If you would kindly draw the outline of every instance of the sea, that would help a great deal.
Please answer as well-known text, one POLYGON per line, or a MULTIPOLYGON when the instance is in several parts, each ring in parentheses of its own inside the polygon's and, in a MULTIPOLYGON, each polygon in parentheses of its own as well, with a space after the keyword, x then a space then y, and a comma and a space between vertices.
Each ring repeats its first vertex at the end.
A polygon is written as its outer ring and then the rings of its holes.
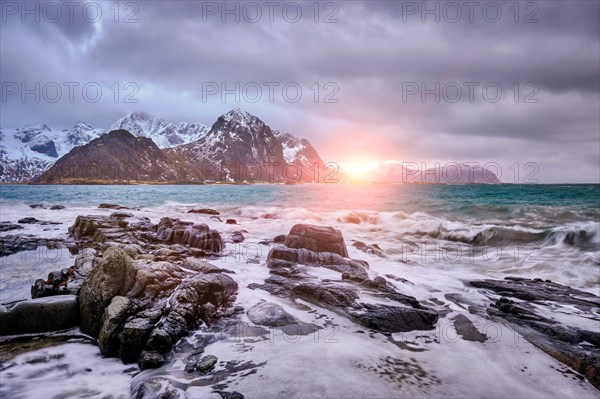
MULTIPOLYGON (((447 310, 446 315, 465 311, 447 298, 458 295, 476 306, 489 306, 490 299, 465 283, 474 279, 514 277, 541 278, 600 295, 600 185, 540 184, 454 185, 354 184, 146 185, 0 185, 0 220, 15 223, 24 216, 59 224, 24 224, 22 229, 0 234, 30 234, 35 237, 68 239, 67 230, 79 215, 108 215, 115 210, 97 208, 100 203, 118 204, 130 208, 127 212, 150 218, 155 223, 165 216, 207 224, 221 232, 225 240, 235 231, 242 231, 247 240, 240 244, 227 243, 223 257, 212 262, 237 272, 234 277, 240 286, 237 303, 246 308, 263 299, 277 303, 302 321, 314 322, 313 316, 265 292, 246 288, 251 283, 262 283, 269 275, 265 262, 273 237, 287 233, 297 222, 333 226, 342 232, 351 257, 368 261, 370 276, 395 276, 401 279, 393 282, 399 291, 447 310), (192 208, 211 208, 219 211, 222 222, 207 215, 186 213, 192 208), (376 245, 383 253, 364 252, 352 244, 376 245), (65 209, 49 210, 52 205, 63 205, 65 209), (225 219, 235 219, 238 224, 224 224, 225 219)), ((450 316, 441 317, 436 336, 429 341, 412 340, 408 348, 376 334, 357 333, 357 327, 341 316, 322 310, 338 329, 332 342, 312 337, 294 342, 276 339, 254 343, 242 350, 234 340, 224 339, 208 346, 206 354, 214 354, 221 360, 246 361, 261 365, 253 375, 228 377, 229 387, 249 397, 422 397, 427 396, 476 397, 598 397, 599 392, 588 384, 557 372, 565 367, 504 327, 484 319, 476 320, 498 339, 484 344, 451 340, 450 316), (405 370, 406 379, 389 377, 405 370)), ((117 360, 102 358, 94 346, 73 342, 16 356, 11 367, 1 371, 0 393, 13 397, 69 397, 69 387, 60 383, 76 377, 87 397, 129 397, 148 376, 177 380, 188 397, 221 397, 205 385, 192 382, 182 371, 185 361, 174 359, 170 364, 150 372, 123 374, 128 369, 117 360), (27 360, 40 354, 51 357, 42 365, 27 360)), ((40 248, 0 258, 0 304, 28 298, 31 282, 51 271, 73 264, 74 257, 65 249, 40 248)), ((599 314, 580 315, 576 309, 559 309, 551 317, 570 323, 587 323, 589 328, 600 330, 599 314)), ((314 278, 339 278, 331 270, 315 268, 314 278)))

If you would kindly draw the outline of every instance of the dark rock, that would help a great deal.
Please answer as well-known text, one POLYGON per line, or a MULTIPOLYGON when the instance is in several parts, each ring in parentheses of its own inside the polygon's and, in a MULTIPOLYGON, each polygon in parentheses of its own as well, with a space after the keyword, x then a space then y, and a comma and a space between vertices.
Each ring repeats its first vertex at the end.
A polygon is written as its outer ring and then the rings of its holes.
POLYGON ((18 223, 23 224, 36 224, 41 221, 38 220, 38 219, 31 217, 27 217, 18 220, 18 223))
POLYGON ((182 390, 173 386, 168 378, 154 377, 146 380, 139 384, 139 385, 135 391, 135 395, 132 395, 133 398, 138 399, 185 399, 186 397, 185 392, 182 390))
POLYGON ((50 210, 60 210, 65 209, 65 206, 61 205, 55 205, 50 207, 50 210))
POLYGON ((21 226, 17 224, 13 224, 8 221, 3 221, 1 222, 0 223, 0 232, 5 232, 15 230, 23 229, 23 226, 21 226))
POLYGON ((156 368, 161 366, 165 363, 166 359, 163 355, 156 351, 144 351, 141 355, 138 362, 141 369, 144 370, 152 368, 156 368))
POLYGON ((386 256, 385 255, 382 249, 376 244, 374 244, 368 245, 361 241, 357 241, 352 244, 352 246, 353 246, 361 251, 369 254, 373 254, 380 257, 384 258, 386 256))
POLYGON ((224 223, 229 224, 238 224, 236 220, 234 219, 226 219, 226 222, 224 223))
POLYGON ((458 314, 454 319, 454 326, 458 334, 464 339, 470 341, 481 342, 485 342, 488 337, 477 330, 477 329, 471 320, 463 314, 458 314))
POLYGON ((193 355, 187 360, 185 368, 186 372, 190 373, 196 371, 198 371, 202 373, 206 373, 213 370, 218 360, 217 356, 211 355, 201 357, 198 355, 193 355))
POLYGON ((20 220, 19 218, 18 223, 23 224, 30 224, 49 225, 53 225, 60 224, 62 223, 56 222, 42 221, 32 217, 26 217, 21 219, 20 220))
POLYGON ((221 235, 216 231, 211 229, 205 224, 195 224, 188 222, 182 222, 177 219, 163 218, 159 223, 156 235, 158 239, 168 244, 180 244, 203 250, 209 253, 220 254, 223 248, 223 243, 221 235))
POLYGON ((297 323, 298 322, 292 315, 288 313, 279 305, 269 302, 261 301, 248 309, 247 314, 250 321, 254 324, 264 326, 279 327, 297 323))
POLYGON ((243 242, 245 238, 241 231, 236 231, 232 233, 231 238, 232 242, 235 243, 239 243, 243 242))
POLYGON ((278 234, 275 238, 274 236, 273 242, 277 244, 284 244, 287 237, 287 235, 283 234, 279 235, 278 234))
POLYGON ((112 299, 117 295, 124 296, 134 284, 136 275, 136 269, 133 261, 123 250, 114 247, 108 249, 97 266, 91 270, 88 277, 82 285, 80 293, 81 331, 94 337, 98 337, 105 308, 109 305, 112 299))
POLYGON ((45 206, 42 204, 29 204, 30 208, 35 209, 45 209, 45 206))
POLYGON ((220 273, 224 270, 204 260, 192 257, 188 257, 183 264, 183 267, 201 273, 205 274, 214 273, 220 273))
POLYGON ((586 377, 592 385, 600 389, 600 333, 597 329, 589 330, 571 325, 566 325, 538 314, 540 307, 548 307, 548 314, 556 313, 556 309, 564 306, 570 309, 574 307, 580 311, 592 314, 597 312, 600 305, 600 298, 590 293, 540 279, 509 278, 502 280, 482 280, 469 282, 472 286, 489 290, 495 295, 503 294, 486 312, 495 320, 502 320, 522 335, 525 339, 551 356, 586 377), (519 303, 507 297, 519 299, 519 303))
POLYGON ((206 208, 203 208, 199 209, 192 209, 187 212, 187 213, 198 214, 219 215, 220 214, 219 212, 213 209, 206 208))
POLYGON ((119 351, 121 360, 125 363, 137 362, 145 346, 150 333, 154 326, 155 320, 140 317, 138 318, 134 318, 126 322, 119 336, 120 338, 120 349, 119 351))
POLYGON ((341 232, 331 227, 302 224, 298 224, 293 226, 286 238, 285 245, 290 248, 304 248, 316 253, 327 252, 337 254, 345 258, 349 257, 347 251, 341 232))
POLYGON ((345 258, 335 253, 324 252, 318 253, 302 248, 296 249, 278 246, 271 249, 267 257, 267 263, 268 267, 273 268, 272 262, 276 260, 285 261, 291 264, 301 264, 313 266, 322 266, 342 273, 346 273, 357 281, 368 280, 368 272, 364 269, 368 268, 368 263, 364 261, 345 258))
POLYGON ((537 281, 523 278, 514 278, 508 277, 503 280, 483 280, 471 281, 470 283, 473 287, 488 289, 498 293, 502 291, 506 295, 514 297, 518 299, 533 301, 550 301, 581 306, 589 309, 591 307, 600 307, 600 298, 590 293, 555 283, 545 281, 538 279, 537 281))
POLYGON ((244 399, 244 395, 243 395, 240 393, 235 391, 231 392, 220 391, 219 394, 220 394, 222 399, 244 399))
POLYGON ((51 249, 63 248, 65 245, 63 240, 59 239, 48 239, 38 238, 31 235, 7 235, 0 237, 0 256, 5 256, 28 250, 35 250, 40 246, 44 246, 51 249))
POLYGON ((335 286, 328 286, 321 284, 302 283, 297 285, 292 289, 292 293, 296 296, 315 304, 337 307, 351 307, 356 305, 355 301, 360 297, 358 295, 353 289, 335 286))
POLYGON ((101 322, 101 327, 98 339, 98 343, 101 353, 106 356, 113 356, 117 354, 119 347, 119 342, 116 336, 117 332, 121 330, 126 318, 129 314, 132 304, 129 298, 122 296, 114 296, 109 305, 104 312, 101 322))
POLYGON ((362 309, 359 311, 351 311, 350 313, 353 317, 355 321, 364 326, 382 332, 389 333, 406 332, 416 330, 429 330, 434 328, 438 318, 437 313, 430 310, 374 304, 362 304, 362 309))
POLYGON ((66 329, 76 327, 79 323, 79 309, 77 297, 73 295, 59 295, 57 296, 29 300, 17 303, 14 307, 9 310, 0 310, 0 335, 13 335, 39 333, 66 329))
POLYGON ((156 262, 157 261, 161 261, 174 262, 178 261, 182 259, 182 256, 180 252, 170 249, 166 248, 162 248, 152 253, 154 254, 156 262))
POLYGON ((53 140, 48 140, 48 141, 41 143, 36 143, 30 146, 31 150, 48 156, 54 158, 58 158, 58 155, 55 144, 53 140))
POLYGON ((114 209, 119 210, 126 209, 130 209, 130 208, 116 204, 105 203, 101 203, 98 207, 98 208, 103 209, 114 209))
POLYGON ((134 215, 130 213, 126 212, 117 212, 119 211, 111 213, 110 218, 113 219, 122 219, 134 217, 134 215))

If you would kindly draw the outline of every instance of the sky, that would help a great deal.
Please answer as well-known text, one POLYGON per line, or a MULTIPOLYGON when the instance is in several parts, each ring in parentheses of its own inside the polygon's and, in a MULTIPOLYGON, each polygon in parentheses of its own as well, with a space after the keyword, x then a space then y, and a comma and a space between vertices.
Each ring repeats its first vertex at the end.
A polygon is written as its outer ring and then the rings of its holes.
POLYGON ((448 2, 364 1, 234 2, 167 1, 95 2, 16 2, 3 0, 0 41, 0 73, 2 84, 0 126, 12 128, 41 122, 62 130, 81 120, 104 129, 129 112, 143 111, 171 122, 186 121, 212 125, 218 116, 237 106, 259 117, 270 126, 309 139, 325 162, 363 165, 393 161, 415 163, 428 167, 455 161, 500 165, 504 182, 577 183, 600 181, 600 1, 448 2))

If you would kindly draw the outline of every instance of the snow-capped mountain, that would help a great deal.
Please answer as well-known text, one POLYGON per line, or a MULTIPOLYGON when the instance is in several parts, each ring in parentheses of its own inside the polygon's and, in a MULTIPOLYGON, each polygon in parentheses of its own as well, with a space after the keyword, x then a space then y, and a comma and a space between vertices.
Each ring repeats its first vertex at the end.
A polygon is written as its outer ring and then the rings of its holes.
MULTIPOLYGON (((108 131, 104 129, 96 128, 85 122, 79 121, 71 129, 55 130, 44 124, 26 126, 22 128, 12 129, 0 128, 0 182, 23 182, 28 181, 40 175, 45 171, 58 159, 77 146, 84 145, 108 131)), ((194 141, 204 135, 208 130, 207 126, 197 123, 180 122, 176 123, 167 123, 162 119, 138 112, 134 112, 125 116, 112 125, 111 130, 124 129, 139 137, 150 137, 159 148, 165 148, 194 141)))
POLYGON ((106 154, 105 141, 97 141, 108 133, 102 129, 96 129, 84 122, 79 122, 71 129, 56 131, 45 125, 36 125, 18 129, 0 129, 0 182, 20 182, 32 180, 44 173, 44 182, 65 182, 88 179, 98 181, 122 180, 102 175, 107 173, 114 174, 102 160, 109 157, 112 165, 123 165, 122 175, 129 164, 129 156, 151 165, 143 170, 132 167, 133 172, 124 180, 170 181, 190 181, 209 180, 222 181, 307 182, 315 181, 315 164, 322 168, 323 162, 313 147, 307 140, 298 138, 287 132, 272 131, 270 127, 257 117, 237 108, 218 118, 210 129, 199 123, 167 123, 162 119, 139 112, 130 113, 112 125, 112 131, 126 131, 139 138, 150 138, 160 152, 149 149, 146 141, 132 141, 125 135, 116 135, 110 142, 114 149, 106 154), (85 168, 94 170, 95 175, 83 176, 76 166, 78 162, 85 168), (165 160, 154 164, 147 163, 148 153, 165 160), (129 148, 130 152, 116 151, 120 140, 129 148), (96 159, 91 167, 89 159, 96 159), (164 175, 160 169, 165 166, 164 175), (97 145, 88 146, 93 142, 97 145))
POLYGON ((72 129, 54 130, 44 124, 27 126, 22 128, 12 129, 0 128, 0 182, 21 182, 30 180, 49 168, 56 160, 66 154, 74 147, 88 142, 104 133, 104 129, 95 129, 90 125, 83 122, 77 122, 72 129))
POLYGON ((298 138, 288 132, 275 130, 273 133, 282 144, 284 158, 287 163, 290 164, 300 165, 307 170, 316 166, 322 168, 324 163, 315 149, 308 140, 302 138, 298 138))
POLYGON ((120 119, 113 125, 110 130, 116 130, 121 129, 126 130, 138 137, 147 137, 152 139, 159 148, 167 148, 196 141, 207 133, 209 128, 203 124, 197 123, 182 122, 176 123, 167 123, 163 119, 152 116, 142 112, 133 112, 120 119))
POLYGON ((279 135, 283 140, 276 136, 269 126, 257 117, 237 108, 219 117, 206 135, 194 142, 169 149, 170 153, 181 155, 192 165, 203 170, 203 174, 207 180, 229 181, 245 181, 306 182, 312 180, 312 173, 304 169, 305 165, 310 166, 311 161, 320 159, 308 141, 298 139, 288 133, 279 135))

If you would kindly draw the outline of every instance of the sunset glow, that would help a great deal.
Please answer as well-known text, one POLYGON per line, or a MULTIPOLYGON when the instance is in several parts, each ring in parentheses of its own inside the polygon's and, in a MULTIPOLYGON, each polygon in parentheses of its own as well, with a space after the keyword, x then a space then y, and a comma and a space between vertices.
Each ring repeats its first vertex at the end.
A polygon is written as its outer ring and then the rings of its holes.
POLYGON ((348 173, 350 177, 359 178, 365 177, 368 173, 374 171, 378 166, 378 162, 374 161, 353 161, 342 165, 342 169, 348 173))

